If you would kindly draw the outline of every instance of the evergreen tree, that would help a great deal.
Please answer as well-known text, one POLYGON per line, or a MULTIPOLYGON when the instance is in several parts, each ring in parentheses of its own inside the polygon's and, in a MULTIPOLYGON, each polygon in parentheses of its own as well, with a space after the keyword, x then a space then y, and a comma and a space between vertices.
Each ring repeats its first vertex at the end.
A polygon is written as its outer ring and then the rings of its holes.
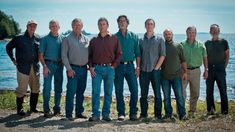
POLYGON ((19 24, 15 21, 13 17, 11 16, 6 15, 3 11, 0 10, 0 40, 4 39, 5 38, 10 38, 20 33, 21 31, 19 27, 19 24))

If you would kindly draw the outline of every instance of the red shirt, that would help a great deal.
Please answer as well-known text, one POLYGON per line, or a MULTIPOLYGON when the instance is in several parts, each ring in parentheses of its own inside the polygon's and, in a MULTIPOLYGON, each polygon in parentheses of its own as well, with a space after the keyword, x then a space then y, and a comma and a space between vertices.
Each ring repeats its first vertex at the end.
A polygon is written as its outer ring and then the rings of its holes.
POLYGON ((91 39, 89 47, 89 67, 93 67, 95 63, 96 64, 107 64, 112 63, 110 64, 114 67, 117 67, 121 59, 122 52, 121 51, 121 47, 118 39, 115 35, 109 34, 108 34, 104 37, 102 37, 99 33, 98 36, 91 39))

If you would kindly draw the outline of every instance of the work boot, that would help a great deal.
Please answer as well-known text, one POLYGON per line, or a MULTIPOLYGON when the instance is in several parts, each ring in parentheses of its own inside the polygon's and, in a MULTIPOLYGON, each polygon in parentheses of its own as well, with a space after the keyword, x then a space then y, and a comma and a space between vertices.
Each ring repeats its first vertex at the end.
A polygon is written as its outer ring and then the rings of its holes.
POLYGON ((21 116, 25 116, 26 114, 23 109, 23 105, 24 97, 19 97, 21 98, 17 97, 16 99, 17 109, 17 115, 21 116))
POLYGON ((30 98, 30 112, 38 113, 39 112, 36 108, 37 106, 39 93, 31 93, 30 98))

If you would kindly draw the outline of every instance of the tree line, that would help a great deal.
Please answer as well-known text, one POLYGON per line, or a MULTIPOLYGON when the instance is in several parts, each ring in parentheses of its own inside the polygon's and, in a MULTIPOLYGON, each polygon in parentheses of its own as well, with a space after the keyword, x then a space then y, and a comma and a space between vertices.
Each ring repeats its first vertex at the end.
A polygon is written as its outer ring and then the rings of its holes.
POLYGON ((11 38, 16 35, 20 33, 21 31, 20 27, 19 29, 19 24, 15 21, 13 17, 10 15, 5 14, 4 12, 0 10, 0 40, 2 40, 6 38, 11 38))

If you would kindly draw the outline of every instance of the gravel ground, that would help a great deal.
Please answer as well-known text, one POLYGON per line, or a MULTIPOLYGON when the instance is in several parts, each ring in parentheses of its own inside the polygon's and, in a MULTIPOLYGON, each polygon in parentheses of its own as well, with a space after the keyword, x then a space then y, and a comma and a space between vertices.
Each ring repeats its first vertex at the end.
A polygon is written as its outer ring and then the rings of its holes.
MULTIPOLYGON (((44 132, 61 131, 78 132, 76 131, 83 132, 110 132, 114 131, 123 132, 153 132, 158 131, 163 132, 168 131, 177 132, 182 131, 199 132, 203 131, 216 132, 225 132, 223 131, 235 132, 235 120, 233 120, 231 115, 227 115, 213 116, 205 118, 199 121, 195 120, 181 121, 177 121, 173 123, 166 122, 162 123, 158 122, 151 118, 143 121, 129 121, 127 118, 124 122, 120 122, 115 119, 110 122, 101 121, 97 122, 89 122, 85 119, 77 119, 74 121, 69 121, 62 117, 44 118, 42 113, 34 113, 29 116, 23 117, 17 116, 13 110, 4 110, 0 109, 0 132, 16 132, 14 131, 23 132, 30 132, 35 131, 44 132)), ((113 114, 112 116, 114 119, 115 117, 113 114)))

